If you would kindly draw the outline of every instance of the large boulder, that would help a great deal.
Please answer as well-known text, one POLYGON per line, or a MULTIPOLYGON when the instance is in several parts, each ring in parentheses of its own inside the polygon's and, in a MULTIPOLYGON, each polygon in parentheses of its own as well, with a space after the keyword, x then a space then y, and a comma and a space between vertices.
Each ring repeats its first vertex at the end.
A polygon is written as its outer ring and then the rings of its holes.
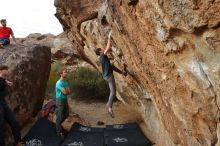
POLYGON ((67 37, 66 33, 62 33, 56 36, 51 34, 47 34, 33 33, 34 34, 30 34, 25 38, 16 39, 21 43, 21 44, 29 46, 32 45, 43 45, 51 48, 51 54, 52 62, 57 61, 61 62, 68 70, 75 70, 78 66, 91 67, 91 64, 88 63, 81 59, 81 56, 77 54, 77 51, 74 47, 71 42, 67 37))
POLYGON ((40 111, 43 101, 47 84, 47 81, 49 76, 51 63, 51 55, 50 48, 48 47, 38 45, 28 46, 12 45, 0 50, 0 64, 7 65, 9 68, 11 73, 8 79, 13 82, 13 86, 14 87, 10 88, 8 96, 6 98, 11 108, 16 114, 17 117, 20 124, 23 128, 29 123, 30 123, 32 118, 36 116, 36 114, 40 111))
POLYGON ((47 34, 33 33, 34 34, 29 34, 26 38, 18 39, 20 40, 18 41, 24 45, 31 45, 35 44, 47 46, 51 48, 52 61, 59 60, 65 65, 77 65, 77 64, 81 63, 82 60, 81 60, 79 55, 77 55, 77 51, 74 50, 70 40, 67 37, 65 33, 62 33, 56 36, 51 34, 47 34))
POLYGON ((146 126, 146 132, 149 138, 155 142, 157 146, 219 146, 218 138, 220 137, 219 123, 220 110, 220 49, 219 45, 220 39, 220 0, 185 0, 181 1, 169 0, 96 0, 92 1, 86 0, 55 0, 55 5, 57 8, 57 16, 74 47, 82 58, 100 70, 97 57, 93 50, 97 47, 105 48, 109 31, 112 30, 113 43, 111 57, 116 60, 116 65, 122 69, 127 68, 130 74, 127 78, 119 75, 115 74, 117 85, 118 97, 125 103, 136 109, 141 113, 146 126))

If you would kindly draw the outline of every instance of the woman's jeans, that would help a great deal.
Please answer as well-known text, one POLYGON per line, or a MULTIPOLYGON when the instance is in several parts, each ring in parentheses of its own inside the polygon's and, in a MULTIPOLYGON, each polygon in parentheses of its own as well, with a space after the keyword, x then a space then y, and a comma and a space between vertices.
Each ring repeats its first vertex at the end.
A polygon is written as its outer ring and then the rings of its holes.
POLYGON ((21 142, 21 138, 20 129, 19 125, 16 119, 15 115, 9 107, 4 98, 0 98, 0 146, 5 146, 4 137, 4 126, 6 121, 10 126, 14 137, 15 144, 18 144, 16 143, 21 142))

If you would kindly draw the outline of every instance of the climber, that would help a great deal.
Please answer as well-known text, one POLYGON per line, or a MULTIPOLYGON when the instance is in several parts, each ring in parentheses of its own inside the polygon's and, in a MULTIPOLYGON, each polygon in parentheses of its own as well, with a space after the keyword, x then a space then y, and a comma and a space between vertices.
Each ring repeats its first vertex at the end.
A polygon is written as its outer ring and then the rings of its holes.
POLYGON ((14 145, 17 146, 22 146, 21 139, 20 128, 15 116, 11 109, 9 107, 5 100, 6 92, 7 92, 6 89, 8 85, 9 87, 13 85, 14 84, 6 79, 6 78, 9 74, 8 67, 3 65, 1 66, 0 67, 0 146, 5 146, 4 137, 4 127, 5 121, 10 125, 14 138, 14 145))
POLYGON ((116 86, 114 77, 113 72, 114 71, 118 72, 119 73, 124 75, 125 77, 127 74, 127 72, 126 71, 122 71, 120 70, 110 63, 109 59, 107 55, 107 54, 110 50, 111 46, 111 37, 109 34, 108 41, 107 45, 104 51, 100 48, 96 48, 95 51, 96 55, 100 56, 99 59, 100 62, 102 67, 102 72, 103 78, 107 81, 109 86, 110 92, 109 98, 106 107, 107 105, 107 110, 109 114, 112 118, 114 118, 114 114, 112 109, 113 101, 116 96, 116 86))
POLYGON ((7 27, 7 23, 6 19, 1 19, 0 22, 2 26, 0 28, 0 49, 4 49, 4 45, 5 46, 10 44, 10 34, 12 38, 15 43, 17 43, 16 38, 15 40, 14 34, 11 28, 9 27, 7 27))
POLYGON ((64 134, 63 135, 63 130, 61 125, 64 120, 69 116, 69 110, 68 106, 67 95, 71 94, 70 93, 70 90, 68 82, 66 81, 67 79, 67 71, 64 69, 62 69, 58 74, 60 78, 56 83, 55 92, 56 90, 56 127, 57 135, 62 138, 63 138, 64 134))

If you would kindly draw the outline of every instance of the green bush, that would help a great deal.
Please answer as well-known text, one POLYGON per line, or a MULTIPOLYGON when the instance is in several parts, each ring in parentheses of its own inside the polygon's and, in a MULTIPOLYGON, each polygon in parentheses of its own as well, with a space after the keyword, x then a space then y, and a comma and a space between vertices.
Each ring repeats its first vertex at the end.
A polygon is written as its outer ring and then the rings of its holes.
POLYGON ((51 69, 49 77, 47 84, 47 94, 51 95, 49 96, 54 96, 55 94, 55 85, 57 81, 58 80, 59 80, 58 72, 61 68, 62 67, 62 63, 58 61, 57 61, 53 63, 52 62, 51 69))
MULTIPOLYGON (((68 81, 70 85, 70 88, 72 93, 71 97, 81 99, 107 99, 109 93, 109 89, 107 83, 103 79, 100 73, 97 71, 96 70, 84 67, 79 67, 73 72, 69 72, 68 75, 68 81)), ((61 69, 63 65, 59 62, 54 62, 51 67, 51 70, 47 86, 47 94, 50 94, 47 96, 51 96, 55 97, 55 86, 56 82, 59 78, 59 76, 57 74, 57 72, 61 69)))
POLYGON ((82 99, 83 98, 88 99, 106 99, 108 96, 109 91, 107 83, 105 82, 100 74, 100 73, 95 70, 88 68, 82 67, 78 67, 75 72, 69 75, 68 81, 70 82, 71 86, 71 90, 73 94, 73 98, 74 97, 82 99))

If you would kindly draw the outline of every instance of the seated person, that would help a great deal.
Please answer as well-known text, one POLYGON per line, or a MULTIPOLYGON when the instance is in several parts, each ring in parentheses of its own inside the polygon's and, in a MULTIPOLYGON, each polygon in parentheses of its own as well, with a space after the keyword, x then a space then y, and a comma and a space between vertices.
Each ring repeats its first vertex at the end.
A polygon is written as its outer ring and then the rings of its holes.
POLYGON ((0 48, 1 48, 3 49, 5 45, 9 45, 10 43, 10 37, 11 35, 12 39, 15 43, 17 43, 15 38, 14 35, 14 34, 11 28, 9 27, 7 27, 7 23, 6 19, 1 19, 0 22, 2 26, 0 26, 0 48))

